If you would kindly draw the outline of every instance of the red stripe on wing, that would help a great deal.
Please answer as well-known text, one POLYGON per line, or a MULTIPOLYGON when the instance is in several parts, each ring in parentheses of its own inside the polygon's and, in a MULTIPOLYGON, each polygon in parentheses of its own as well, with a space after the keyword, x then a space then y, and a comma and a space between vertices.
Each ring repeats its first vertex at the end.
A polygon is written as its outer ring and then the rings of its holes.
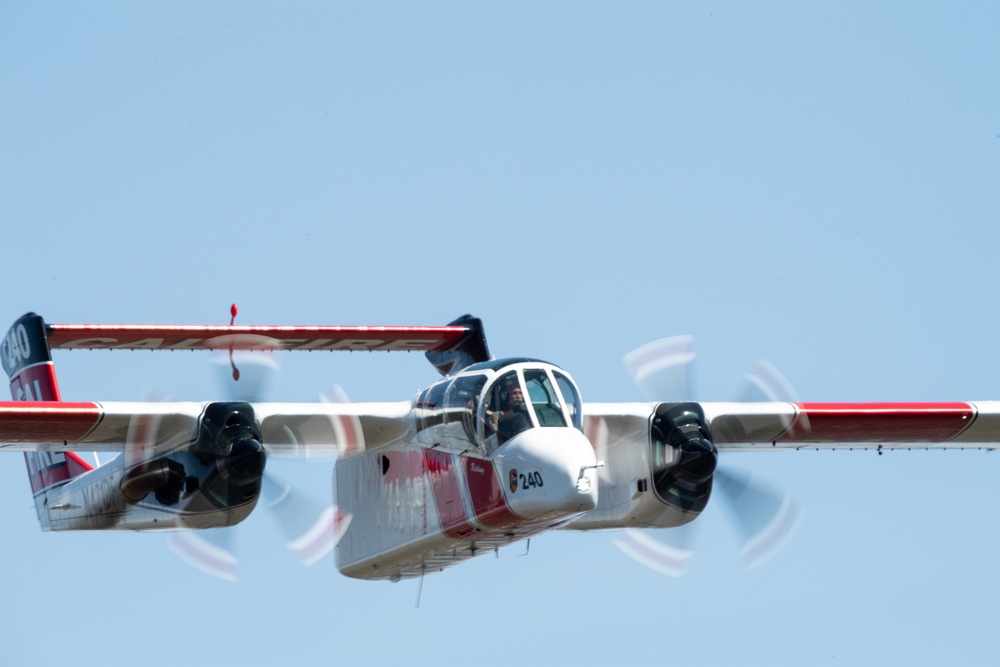
POLYGON ((800 412, 791 428, 777 440, 788 442, 945 442, 953 439, 970 426, 976 415, 975 407, 963 402, 943 403, 796 403, 800 412))
POLYGON ((42 443, 77 442, 93 429, 101 419, 102 411, 97 403, 44 401, 38 402, 6 401, 0 403, 0 442, 15 443, 42 443))

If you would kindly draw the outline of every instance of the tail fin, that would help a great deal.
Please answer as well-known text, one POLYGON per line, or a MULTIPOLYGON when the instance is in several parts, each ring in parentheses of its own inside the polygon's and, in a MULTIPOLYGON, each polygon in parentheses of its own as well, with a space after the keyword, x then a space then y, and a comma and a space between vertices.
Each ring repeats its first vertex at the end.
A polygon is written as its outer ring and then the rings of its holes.
MULTIPOLYGON (((42 318, 34 313, 27 313, 14 323, 0 345, 0 360, 9 377, 12 397, 16 400, 35 401, 57 401, 61 399, 47 338, 46 326, 42 318)), ((35 498, 36 510, 43 530, 48 529, 48 490, 88 471, 93 468, 74 453, 26 452, 25 456, 31 488, 35 498)))

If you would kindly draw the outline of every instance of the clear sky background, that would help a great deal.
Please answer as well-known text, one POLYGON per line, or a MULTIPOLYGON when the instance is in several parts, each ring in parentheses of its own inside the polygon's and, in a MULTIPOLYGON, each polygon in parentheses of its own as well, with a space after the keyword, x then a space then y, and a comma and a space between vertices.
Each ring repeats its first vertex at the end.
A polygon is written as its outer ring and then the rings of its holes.
MULTIPOLYGON (((483 318, 493 353, 547 358, 572 372, 587 400, 639 400, 620 359, 639 344, 674 333, 697 336, 696 395, 703 399, 732 399, 746 370, 763 357, 779 368, 805 400, 976 400, 1000 398, 998 251, 1000 247, 1000 10, 994 3, 336 3, 180 2, 0 3, 0 228, 5 282, 0 319, 7 323, 31 309, 58 323, 227 323, 229 303, 238 302, 243 324, 442 324, 467 311, 483 318)), ((43 534, 38 530, 21 454, 0 455, 0 664, 343 664, 472 662, 483 665, 531 664, 547 658, 570 664, 900 664, 995 664, 1000 586, 1000 458, 986 452, 756 452, 726 457, 796 495, 808 514, 791 546, 760 570, 744 572, 724 504, 713 502, 699 523, 699 553, 687 579, 668 579, 626 558, 609 534, 557 533, 519 545, 427 578, 416 609, 417 583, 358 582, 338 575, 331 556, 310 568, 298 567, 263 510, 237 528, 241 581, 227 584, 189 568, 154 534, 43 534)), ((153 386, 180 400, 218 397, 205 355, 57 351, 56 366, 66 400, 132 400, 153 386)), ((275 399, 309 401, 338 381, 354 400, 405 400, 437 375, 420 354, 288 355, 275 399)), ((277 461, 268 467, 320 502, 329 502, 332 464, 277 461)))

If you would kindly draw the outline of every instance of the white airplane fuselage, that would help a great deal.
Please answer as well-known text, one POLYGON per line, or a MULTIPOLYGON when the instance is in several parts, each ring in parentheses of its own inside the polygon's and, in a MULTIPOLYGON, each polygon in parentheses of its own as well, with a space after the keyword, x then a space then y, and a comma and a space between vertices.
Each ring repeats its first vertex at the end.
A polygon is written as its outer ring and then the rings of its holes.
POLYGON ((525 360, 518 363, 482 364, 421 392, 414 401, 412 432, 393 445, 342 455, 335 468, 336 504, 353 518, 337 546, 337 566, 345 575, 367 579, 395 579, 420 576, 568 523, 598 506, 597 461, 593 446, 574 422, 579 399, 562 397, 575 389, 566 375, 551 365, 525 360), (523 406, 500 406, 502 382, 522 386, 530 400, 523 406), (522 431, 505 434, 503 424, 523 409, 522 431))

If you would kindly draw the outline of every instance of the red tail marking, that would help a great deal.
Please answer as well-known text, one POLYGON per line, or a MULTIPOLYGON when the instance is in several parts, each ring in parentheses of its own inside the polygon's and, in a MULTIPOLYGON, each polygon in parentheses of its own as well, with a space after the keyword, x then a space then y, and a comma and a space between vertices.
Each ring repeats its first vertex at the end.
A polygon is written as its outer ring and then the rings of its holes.
POLYGON ((11 396, 18 401, 61 401, 61 397, 54 371, 54 364, 50 361, 30 366, 24 369, 10 381, 11 396))
POLYGON ((26 461, 32 493, 37 493, 53 485, 67 481, 76 476, 92 470, 91 466, 81 459, 74 452, 61 453, 39 452, 34 454, 31 458, 26 457, 26 461))

